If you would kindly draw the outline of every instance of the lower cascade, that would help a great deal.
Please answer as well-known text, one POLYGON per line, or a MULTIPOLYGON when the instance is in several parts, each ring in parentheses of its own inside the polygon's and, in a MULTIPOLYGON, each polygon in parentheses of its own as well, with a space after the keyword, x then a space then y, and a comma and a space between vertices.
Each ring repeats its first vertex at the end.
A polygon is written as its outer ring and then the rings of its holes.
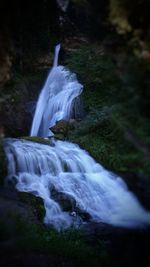
POLYGON ((29 141, 13 139, 7 138, 9 139, 5 139, 5 150, 8 163, 8 179, 15 180, 17 190, 24 192, 29 192, 42 198, 45 206, 45 215, 44 222, 47 224, 51 224, 58 230, 82 223, 82 219, 79 219, 79 216, 73 217, 70 211, 67 212, 63 210, 57 200, 53 198, 52 192, 54 188, 58 192, 66 195, 75 201, 75 207, 89 214, 92 221, 99 222, 103 222, 117 226, 132 228, 133 227, 140 227, 146 225, 150 225, 150 213, 141 206, 134 194, 129 191, 123 180, 119 177, 103 168, 100 164, 96 163, 94 159, 85 151, 79 148, 79 146, 65 141, 58 141, 52 140, 50 145, 41 144, 29 141))

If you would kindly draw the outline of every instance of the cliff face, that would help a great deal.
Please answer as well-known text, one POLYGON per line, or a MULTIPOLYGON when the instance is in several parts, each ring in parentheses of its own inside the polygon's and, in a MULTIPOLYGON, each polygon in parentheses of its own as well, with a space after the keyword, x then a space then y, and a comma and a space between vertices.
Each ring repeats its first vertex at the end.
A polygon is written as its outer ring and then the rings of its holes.
POLYGON ((5 30, 4 30, 0 32, 0 66, 1 64, 0 71, 0 87, 2 86, 4 82, 8 81, 10 78, 10 69, 12 64, 11 59, 12 61, 11 52, 11 47, 10 40, 9 36, 5 30))

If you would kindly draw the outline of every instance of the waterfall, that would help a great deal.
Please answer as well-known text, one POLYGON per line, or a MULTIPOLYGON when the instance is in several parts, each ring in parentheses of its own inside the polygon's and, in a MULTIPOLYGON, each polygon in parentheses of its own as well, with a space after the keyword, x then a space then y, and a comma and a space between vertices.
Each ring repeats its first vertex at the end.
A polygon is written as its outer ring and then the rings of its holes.
POLYGON ((69 0, 57 0, 57 3, 60 9, 64 12, 66 12, 67 9, 69 4, 69 0))
MULTIPOLYGON (((44 223, 51 224, 58 230, 82 223, 82 220, 78 214, 74 218, 71 214, 71 211, 64 211, 59 202, 53 195, 53 190, 58 193, 62 193, 75 202, 74 207, 75 211, 79 210, 90 215, 91 220, 98 222, 103 222, 117 226, 128 227, 140 227, 146 225, 150 225, 150 212, 146 211, 141 205, 134 194, 130 192, 122 179, 114 174, 106 170, 91 157, 87 152, 83 150, 77 145, 65 141, 51 140, 51 144, 47 145, 23 140, 11 139, 5 139, 5 145, 4 147, 8 163, 8 180, 15 181, 17 190, 24 192, 29 192, 43 199, 45 210, 45 214, 44 223)), ((47 80, 39 97, 33 122, 31 131, 31 135, 39 135, 44 137, 49 135, 49 127, 54 125, 57 120, 65 119, 68 120, 73 112, 73 107, 74 99, 80 95, 82 91, 82 86, 77 80, 76 75, 67 70, 62 66, 57 66, 59 50, 61 46, 57 46, 55 52, 54 65, 48 76, 47 80)))
POLYGON ((57 67, 58 65, 58 59, 60 48, 60 44, 58 44, 55 48, 55 53, 54 58, 53 67, 57 67))
POLYGON ((103 222, 117 226, 128 227, 139 227, 150 223, 150 213, 144 210, 141 206, 136 197, 130 192, 122 179, 103 168, 100 164, 96 163, 92 157, 85 151, 79 148, 79 146, 65 141, 53 141, 52 145, 39 144, 33 142, 14 139, 5 139, 5 150, 8 162, 8 179, 12 180, 13 178, 17 182, 16 187, 19 191, 31 193, 42 198, 44 202, 45 210, 45 215, 44 222, 47 224, 52 224, 55 228, 59 230, 79 223, 79 217, 73 218, 70 212, 63 211, 59 203, 53 197, 52 192, 54 188, 56 192, 64 193, 76 202, 74 209, 78 208, 82 211, 90 214, 92 220, 96 222, 103 222))
POLYGON ((81 94, 83 87, 77 80, 76 75, 72 73, 68 70, 61 66, 57 66, 58 62, 58 56, 60 48, 60 45, 57 45, 55 49, 55 55, 54 60, 53 67, 49 74, 45 84, 39 96, 33 121, 30 136, 39 136, 46 137, 54 134, 48 129, 57 123, 56 122, 62 119, 69 120, 73 112, 73 108, 74 100, 81 94))

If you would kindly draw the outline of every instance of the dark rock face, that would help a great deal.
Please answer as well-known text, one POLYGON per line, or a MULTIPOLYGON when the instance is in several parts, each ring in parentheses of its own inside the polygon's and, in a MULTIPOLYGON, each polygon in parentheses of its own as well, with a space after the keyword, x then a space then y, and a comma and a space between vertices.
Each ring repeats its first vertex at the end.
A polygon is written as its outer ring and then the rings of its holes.
POLYGON ((19 91, 16 87, 14 94, 10 94, 9 97, 8 101, 4 104, 3 109, 2 115, 2 119, 6 129, 6 134, 8 135, 15 134, 15 130, 16 132, 16 134, 19 133, 23 132, 26 127, 25 118, 25 102, 26 104, 28 94, 27 89, 24 83, 23 82, 20 86, 19 91), (6 121, 6 125, 5 123, 6 121), (14 134, 13 132, 14 130, 14 134))
POLYGON ((10 71, 12 63, 12 48, 10 43, 9 34, 8 34, 6 29, 4 30, 0 31, 0 89, 6 82, 10 80, 10 71))
POLYGON ((51 191, 52 198, 59 203, 64 211, 70 211, 70 212, 74 211, 76 206, 76 201, 73 199, 74 198, 62 192, 55 191, 57 190, 54 187, 51 191))
POLYGON ((9 88, 5 87, 5 91, 4 89, 0 99, 1 100, 0 113, 0 123, 1 127, 3 127, 5 131, 5 136, 11 136, 15 137, 23 135, 29 135, 30 127, 32 120, 32 115, 33 115, 28 107, 28 103, 30 100, 31 95, 34 94, 34 86, 36 86, 37 91, 39 86, 37 81, 36 84, 28 82, 29 81, 21 81, 14 85, 13 84, 8 87, 9 88))
POLYGON ((150 179, 149 175, 144 174, 140 173, 133 173, 125 172, 122 172, 118 173, 124 180, 127 184, 129 189, 130 190, 135 194, 141 203, 146 209, 150 210, 150 179))
MULTIPOLYGON (((94 245, 98 240, 102 242, 101 247, 102 245, 101 249, 105 249, 112 260, 115 263, 115 266, 124 266, 128 265, 129 266, 140 263, 141 265, 149 259, 150 234, 150 230, 149 228, 145 229, 127 229, 116 227, 102 223, 96 223, 92 222, 83 226, 83 230, 85 237, 87 241, 94 245)), ((114 266, 114 265, 110 265, 110 266, 114 266)))

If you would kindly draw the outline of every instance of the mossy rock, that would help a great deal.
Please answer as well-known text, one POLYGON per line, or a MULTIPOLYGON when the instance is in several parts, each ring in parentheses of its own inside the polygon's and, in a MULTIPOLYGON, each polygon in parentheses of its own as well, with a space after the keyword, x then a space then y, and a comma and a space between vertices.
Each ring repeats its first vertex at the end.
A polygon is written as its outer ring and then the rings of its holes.
POLYGON ((36 216, 39 221, 43 221, 45 214, 45 210, 44 206, 43 201, 40 197, 35 196, 29 193, 23 192, 18 192, 19 199, 20 201, 25 203, 32 207, 33 209, 34 207, 34 212, 36 216))
POLYGON ((28 141, 35 142, 47 145, 50 145, 50 141, 47 137, 47 139, 41 137, 35 136, 23 136, 25 137, 20 137, 20 139, 28 141))
POLYGON ((47 138, 40 137, 36 136, 28 136, 20 137, 20 139, 29 141, 43 144, 47 145, 51 145, 52 139, 53 138, 55 137, 56 140, 64 140, 64 139, 63 135, 59 134, 61 135, 58 134, 57 135, 47 138))

